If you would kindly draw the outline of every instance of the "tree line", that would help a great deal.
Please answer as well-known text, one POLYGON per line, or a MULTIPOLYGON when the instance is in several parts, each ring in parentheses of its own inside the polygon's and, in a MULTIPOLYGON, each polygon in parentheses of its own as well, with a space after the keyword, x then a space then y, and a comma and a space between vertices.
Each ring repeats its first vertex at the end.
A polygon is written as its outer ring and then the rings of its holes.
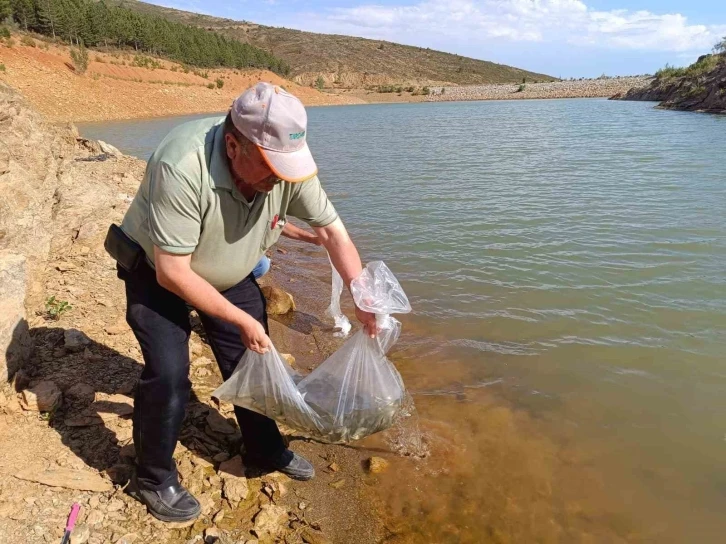
POLYGON ((255 68, 268 69, 282 75, 288 75, 291 69, 287 63, 264 50, 208 30, 169 21, 159 16, 138 13, 124 7, 107 5, 103 0, 97 2, 90 0, 0 0, 0 19, 11 17, 24 31, 31 31, 78 45, 128 47, 140 52, 165 57, 178 62, 200 67, 255 68))

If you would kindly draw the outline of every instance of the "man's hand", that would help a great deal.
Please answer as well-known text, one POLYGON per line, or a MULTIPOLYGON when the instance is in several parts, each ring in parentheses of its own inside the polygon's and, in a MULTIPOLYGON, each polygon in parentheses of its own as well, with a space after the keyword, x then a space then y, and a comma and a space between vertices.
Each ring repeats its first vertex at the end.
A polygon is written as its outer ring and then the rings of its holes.
POLYGON ((271 342, 265 331, 263 326, 257 321, 251 318, 245 320, 238 325, 242 341, 247 348, 257 353, 264 354, 270 351, 271 342))
POLYGON ((376 315, 372 313, 366 312, 356 307, 355 311, 357 319, 361 322, 367 335, 371 338, 375 338, 378 332, 377 328, 376 319, 376 315))

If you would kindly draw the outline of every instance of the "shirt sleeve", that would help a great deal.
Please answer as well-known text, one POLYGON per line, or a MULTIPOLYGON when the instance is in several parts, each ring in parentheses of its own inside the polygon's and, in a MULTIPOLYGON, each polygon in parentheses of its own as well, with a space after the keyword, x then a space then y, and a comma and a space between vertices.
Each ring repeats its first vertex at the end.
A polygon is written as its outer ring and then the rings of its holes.
POLYGON ((149 233, 151 241, 161 249, 170 253, 181 254, 189 254, 193 252, 199 241, 201 226, 201 207, 200 203, 201 191, 199 184, 195 185, 189 178, 172 166, 160 161, 156 165, 151 174, 149 200, 149 233))
POLYGON ((323 227, 329 225, 337 219, 338 215, 333 205, 329 200, 322 186, 318 177, 314 177, 306 181, 295 184, 295 188, 288 207, 287 213, 305 222, 312 227, 323 227))

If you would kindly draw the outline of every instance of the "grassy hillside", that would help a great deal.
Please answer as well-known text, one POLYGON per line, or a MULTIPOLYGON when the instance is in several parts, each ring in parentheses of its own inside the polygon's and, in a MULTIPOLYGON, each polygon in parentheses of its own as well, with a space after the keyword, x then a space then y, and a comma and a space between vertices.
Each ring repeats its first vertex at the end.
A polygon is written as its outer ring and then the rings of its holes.
POLYGON ((524 78, 530 82, 555 80, 550 76, 531 72, 508 66, 427 49, 368 39, 337 35, 320 34, 283 28, 271 27, 192 13, 153 5, 133 0, 112 0, 116 3, 140 12, 162 16, 170 20, 207 28, 266 50, 285 61, 291 68, 290 77, 304 85, 314 84, 321 76, 326 87, 370 87, 378 85, 415 83, 426 84, 456 84, 521 83, 524 78))

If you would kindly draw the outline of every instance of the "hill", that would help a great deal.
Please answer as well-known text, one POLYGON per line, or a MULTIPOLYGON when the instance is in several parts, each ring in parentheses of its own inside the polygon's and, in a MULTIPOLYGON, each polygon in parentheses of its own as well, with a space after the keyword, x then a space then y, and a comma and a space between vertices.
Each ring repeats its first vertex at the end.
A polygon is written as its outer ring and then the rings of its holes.
POLYGON ((326 87, 356 88, 395 84, 453 84, 457 85, 499 83, 520 83, 525 79, 530 82, 555 81, 553 77, 508 66, 428 49, 369 39, 338 35, 321 34, 284 28, 271 27, 166 8, 133 0, 111 0, 116 4, 142 13, 162 16, 168 20, 206 28, 265 50, 285 61, 290 67, 290 78, 303 85, 312 85, 322 76, 326 87))
POLYGON ((667 67, 658 71, 654 80, 647 87, 633 88, 622 96, 617 96, 612 98, 627 100, 658 101, 661 108, 668 109, 714 113, 726 113, 726 53, 701 56, 694 64, 684 68, 667 67))

